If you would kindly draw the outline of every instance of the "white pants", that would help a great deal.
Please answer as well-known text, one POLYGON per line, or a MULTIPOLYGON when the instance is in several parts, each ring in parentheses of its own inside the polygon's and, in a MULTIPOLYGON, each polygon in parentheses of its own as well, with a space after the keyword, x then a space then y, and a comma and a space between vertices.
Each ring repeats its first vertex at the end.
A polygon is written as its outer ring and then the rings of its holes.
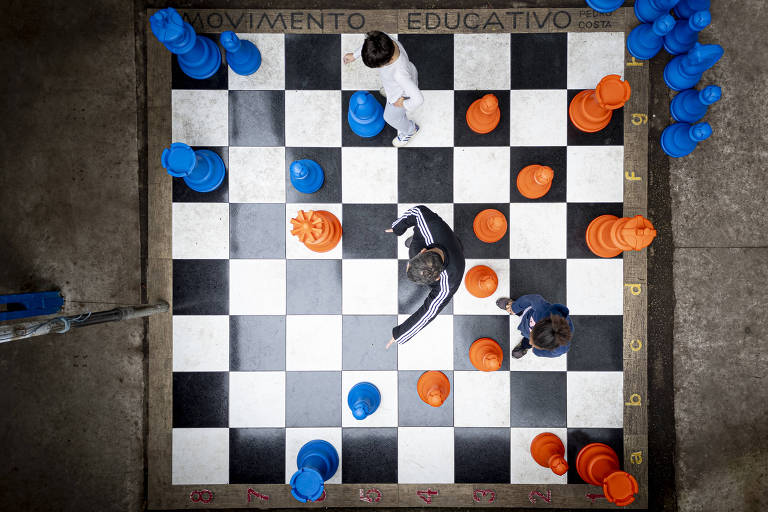
POLYGON ((383 114, 384 120, 398 131, 398 135, 412 135, 416 130, 416 125, 412 120, 408 119, 406 109, 402 107, 397 107, 388 102, 387 101, 383 114))

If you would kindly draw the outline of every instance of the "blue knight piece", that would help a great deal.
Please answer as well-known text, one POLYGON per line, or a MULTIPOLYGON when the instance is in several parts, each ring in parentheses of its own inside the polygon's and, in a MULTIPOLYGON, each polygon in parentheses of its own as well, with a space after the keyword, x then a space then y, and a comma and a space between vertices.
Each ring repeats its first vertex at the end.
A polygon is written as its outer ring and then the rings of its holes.
POLYGON ((383 107, 368 91, 357 91, 351 96, 349 106, 347 119, 353 132, 362 137, 368 138, 373 137, 380 133, 384 127, 385 123, 383 116, 383 107))
POLYGON ((165 45, 167 49, 178 56, 178 63, 183 72, 194 79, 205 79, 216 73, 221 63, 221 54, 216 44, 209 38, 197 35, 191 25, 183 20, 176 10, 170 7, 157 12, 150 18, 150 22, 152 31, 159 41, 165 45))
POLYGON ((705 10, 694 13, 690 18, 678 20, 675 25, 672 31, 664 37, 664 47, 671 55, 677 55, 688 52, 694 46, 697 41, 699 32, 708 26, 711 22, 711 15, 709 11, 705 10))
POLYGON ((376 411, 380 404, 381 400, 381 396, 377 387, 371 383, 367 382, 361 382, 352 387, 348 395, 348 404, 354 416, 358 420, 362 420, 376 411))
POLYGON ((673 118, 678 122, 695 123, 704 117, 710 105, 718 101, 722 95, 722 91, 720 87, 715 85, 709 85, 700 91, 693 89, 688 89, 677 94, 670 103, 670 111, 673 118))
POLYGON ((254 73, 259 69, 261 62, 261 55, 259 50, 251 41, 239 39, 233 31, 223 31, 220 36, 220 42, 226 51, 226 59, 229 66, 235 73, 246 76, 254 73))
POLYGON ((635 2, 634 9, 636 17, 643 23, 652 23, 658 17, 669 13, 672 8, 678 3, 678 0, 636 0, 635 2))
POLYGON ((664 36, 674 28, 675 24, 674 18, 670 14, 665 14, 656 19, 652 24, 640 24, 632 30, 627 39, 627 48, 631 55, 640 60, 648 60, 655 56, 662 48, 664 41, 664 36))
POLYGON ((318 440, 308 441, 301 449, 297 457, 298 471, 293 474, 290 480, 291 493, 299 502, 315 501, 321 497, 324 489, 324 482, 329 479, 336 473, 339 463, 339 457, 335 448, 328 441, 318 440))
POLYGON ((308 159, 294 161, 290 166, 289 173, 292 185, 301 193, 310 194, 315 192, 321 188, 324 182, 324 173, 320 165, 315 161, 308 159))
POLYGON ((688 155, 695 149, 699 142, 704 140, 712 135, 712 128, 707 122, 692 125, 688 123, 676 123, 671 125, 664 129, 661 136, 661 146, 665 153, 672 157, 682 157, 688 155))
POLYGON ((721 58, 724 53, 724 49, 719 45, 715 44, 709 45, 702 45, 696 42, 693 48, 687 54, 676 56, 666 65, 663 73, 665 82, 669 88, 676 91, 680 91, 694 87, 699 81, 704 71, 712 67, 721 58))
POLYGON ((185 143, 172 143, 170 147, 163 150, 161 157, 161 163, 171 176, 184 178, 185 183, 192 189, 198 192, 210 192, 219 187, 223 181, 226 171, 222 158, 211 150, 194 150, 185 143))
POLYGON ((623 4, 623 0, 586 0, 587 5, 594 10, 602 13, 606 13, 614 11, 619 8, 623 4))
POLYGON ((674 12, 677 17, 683 19, 689 18, 696 12, 710 9, 710 0, 680 0, 674 8, 674 12))

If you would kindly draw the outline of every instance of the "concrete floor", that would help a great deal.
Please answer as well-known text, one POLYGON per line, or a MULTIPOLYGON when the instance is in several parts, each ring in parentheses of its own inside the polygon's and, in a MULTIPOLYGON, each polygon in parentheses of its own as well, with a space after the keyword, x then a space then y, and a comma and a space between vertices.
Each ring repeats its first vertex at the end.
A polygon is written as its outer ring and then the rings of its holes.
MULTIPOLYGON (((690 157, 670 162, 653 147, 649 191, 653 206, 649 213, 661 234, 649 252, 650 307, 649 348, 650 423, 655 433, 650 446, 652 509, 691 511, 758 511, 768 506, 765 460, 768 455, 768 400, 763 385, 767 338, 768 218, 762 211, 768 188, 759 180, 768 160, 762 123, 768 112, 761 89, 767 81, 765 47, 760 36, 768 9, 762 0, 714 0, 713 23, 701 39, 726 46, 726 56, 705 78, 724 87, 724 98, 707 117, 716 133, 690 157)), ((0 90, 3 102, 0 186, 0 293, 61 289, 68 299, 67 310, 102 309, 141 302, 143 295, 143 165, 145 161, 141 46, 145 4, 114 0, 58 2, 8 0, 0 29, 3 45, 0 61, 7 71, 0 90)), ((135 511, 145 508, 145 347, 143 322, 130 320, 0 346, 0 443, 0 510, 135 511)), ((658 82, 663 60, 652 64, 652 133, 655 137, 667 122, 668 91, 658 82)), ((505 2, 504 7, 541 5, 582 6, 583 0, 505 2)), ((184 1, 173 5, 240 6, 244 1, 184 1)), ((315 1, 260 2, 261 6, 315 6, 315 1)), ((384 7, 384 2, 372 0, 365 5, 384 7)), ((333 5, 362 5, 348 0, 333 5)))

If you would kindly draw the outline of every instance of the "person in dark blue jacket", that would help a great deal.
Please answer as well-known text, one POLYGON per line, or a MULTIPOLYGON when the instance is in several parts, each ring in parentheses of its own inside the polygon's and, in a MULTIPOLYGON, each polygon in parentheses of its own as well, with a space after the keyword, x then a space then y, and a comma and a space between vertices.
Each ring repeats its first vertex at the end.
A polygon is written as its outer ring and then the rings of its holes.
POLYGON ((523 334, 523 339, 512 351, 511 356, 518 359, 524 356, 531 347, 535 355, 541 357, 557 357, 567 352, 569 348, 574 329, 568 308, 561 304, 552 304, 546 301, 541 295, 529 294, 514 300, 509 298, 501 298, 496 301, 497 306, 513 315, 517 315, 521 317, 518 329, 523 334))

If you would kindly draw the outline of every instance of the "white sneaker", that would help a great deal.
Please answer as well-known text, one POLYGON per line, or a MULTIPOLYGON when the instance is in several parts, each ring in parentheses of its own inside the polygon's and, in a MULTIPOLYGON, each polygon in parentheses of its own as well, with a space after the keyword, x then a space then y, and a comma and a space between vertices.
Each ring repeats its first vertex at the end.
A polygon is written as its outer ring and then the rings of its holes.
POLYGON ((419 132, 420 128, 418 124, 416 124, 416 130, 412 134, 408 135, 403 135, 399 134, 394 138, 392 142, 393 146, 398 147, 402 147, 408 144, 411 139, 419 132))
POLYGON ((380 95, 385 98, 387 97, 386 91, 382 86, 379 91, 380 95))

